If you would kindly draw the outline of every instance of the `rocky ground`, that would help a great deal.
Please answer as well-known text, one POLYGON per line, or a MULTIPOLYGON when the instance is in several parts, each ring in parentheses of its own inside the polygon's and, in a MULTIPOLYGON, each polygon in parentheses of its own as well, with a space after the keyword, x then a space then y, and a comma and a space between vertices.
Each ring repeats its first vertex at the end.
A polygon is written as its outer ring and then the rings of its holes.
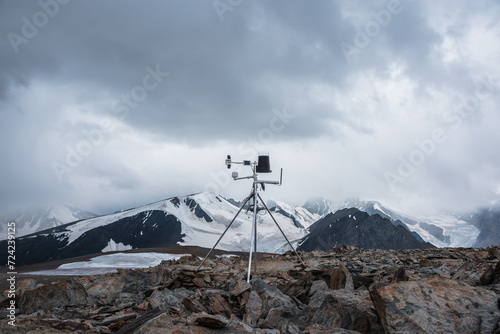
POLYGON ((259 256, 257 272, 250 283, 246 283, 247 257, 221 257, 209 260, 196 272, 200 259, 195 256, 181 258, 177 261, 165 261, 157 267, 139 270, 124 270, 111 274, 69 278, 50 284, 38 277, 17 278, 16 327, 9 326, 7 315, 8 298, 1 303, 0 333, 460 333, 500 333, 500 247, 484 249, 369 250, 364 250, 346 246, 326 252, 300 252, 307 267, 302 266, 293 253, 259 256))

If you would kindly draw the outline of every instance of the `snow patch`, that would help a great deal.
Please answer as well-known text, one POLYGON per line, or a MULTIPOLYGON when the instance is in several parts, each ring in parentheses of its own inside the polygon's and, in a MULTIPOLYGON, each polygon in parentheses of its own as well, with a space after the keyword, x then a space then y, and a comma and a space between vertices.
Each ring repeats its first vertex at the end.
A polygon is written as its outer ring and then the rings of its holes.
POLYGON ((118 244, 112 239, 110 239, 107 246, 101 250, 101 252, 120 251, 131 250, 133 246, 129 245, 125 245, 122 243, 118 243, 118 244))
POLYGON ((76 262, 64 264, 53 270, 39 271, 26 273, 26 274, 45 275, 95 275, 113 272, 117 272, 117 268, 126 269, 146 268, 156 266, 165 260, 176 260, 183 256, 189 256, 189 254, 175 254, 153 253, 116 253, 114 254, 104 255, 92 258, 88 261, 76 262))

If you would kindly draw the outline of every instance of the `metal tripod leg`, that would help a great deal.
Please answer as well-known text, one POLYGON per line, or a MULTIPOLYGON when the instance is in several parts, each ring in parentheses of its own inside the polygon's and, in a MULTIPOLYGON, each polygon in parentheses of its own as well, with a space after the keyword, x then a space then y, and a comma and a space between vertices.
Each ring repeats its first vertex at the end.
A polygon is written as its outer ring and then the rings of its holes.
MULTIPOLYGON (((253 218, 255 227, 254 234, 254 275, 258 274, 257 273, 257 234, 258 236, 257 227, 257 221, 258 203, 257 198, 254 194, 253 202, 254 202, 254 216, 253 218)), ((257 190, 257 186, 256 184, 253 193, 258 194, 257 190)))
POLYGON ((252 224, 251 241, 251 246, 249 254, 249 262, 247 279, 247 283, 251 282, 250 281, 251 270, 252 258, 252 254, 256 255, 255 256, 254 264, 255 268, 254 271, 254 275, 256 275, 257 267, 257 256, 256 252, 257 234, 257 226, 256 222, 257 218, 257 199, 255 195, 256 193, 256 186, 254 183, 252 195, 253 193, 253 204, 254 205, 253 210, 253 220, 252 224))
POLYGON ((209 252, 198 267, 195 272, 197 272, 201 267, 204 263, 211 253, 215 248, 221 240, 232 224, 235 220, 246 204, 251 198, 255 196, 254 193, 251 193, 244 201, 244 202, 232 220, 223 233, 209 252))
POLYGON ((286 240, 299 259, 301 263, 305 266, 306 266, 302 259, 295 249, 289 241, 288 239, 277 222, 272 214, 265 203, 262 199, 258 193, 257 195, 267 211, 268 212, 275 223, 286 240))

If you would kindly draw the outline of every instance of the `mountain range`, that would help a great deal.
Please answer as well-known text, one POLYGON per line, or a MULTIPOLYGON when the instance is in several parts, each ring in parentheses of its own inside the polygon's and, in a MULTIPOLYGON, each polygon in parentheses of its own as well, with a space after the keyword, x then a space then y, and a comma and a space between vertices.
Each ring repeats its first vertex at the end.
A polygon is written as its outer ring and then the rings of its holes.
MULTIPOLYGON (((434 215, 430 216, 426 215, 415 216, 386 206, 379 202, 375 201, 365 201, 352 199, 341 202, 335 202, 319 197, 309 199, 303 206, 312 212, 317 213, 323 216, 330 212, 335 212, 341 209, 348 208, 356 208, 371 215, 377 214, 392 221, 396 225, 403 224, 411 231, 416 233, 425 241, 439 247, 471 247, 475 246, 481 231, 480 227, 465 218, 470 216, 470 214, 461 215, 446 214, 434 215)), ((494 230, 498 230, 499 225, 489 220, 482 224, 494 230)), ((496 245, 500 243, 500 238, 492 239, 490 244, 482 244, 483 247, 491 245, 496 245)))
POLYGON ((19 209, 6 213, 0 215, 0 240, 7 239, 7 224, 10 222, 16 222, 16 236, 18 237, 56 227, 64 224, 97 216, 97 214, 88 211, 82 210, 74 206, 66 205, 51 205, 43 207, 34 207, 23 210, 19 209))
MULTIPOLYGON (((171 198, 135 208, 100 216, 68 206, 65 217, 75 220, 64 225, 62 219, 56 218, 56 209, 46 210, 46 214, 34 215, 29 222, 15 219, 17 229, 21 226, 34 233, 23 236, 17 234, 16 245, 17 265, 49 261, 102 252, 142 248, 185 246, 191 245, 210 248, 214 245, 238 211, 241 203, 213 193, 201 193, 192 195, 171 198), (41 231, 36 231, 47 224, 50 228, 41 231)), ((279 201, 269 201, 268 206, 282 229, 294 246, 301 250, 330 249, 338 245, 347 244, 364 248, 389 248, 394 249, 440 247, 470 247, 478 243, 482 245, 499 244, 498 227, 499 211, 479 211, 461 218, 450 215, 416 218, 387 207, 378 202, 353 200, 337 203, 320 198, 312 198, 302 206, 295 207, 279 201)), ((249 252, 253 211, 245 207, 216 247, 223 250, 249 252)), ((258 223, 258 251, 282 253, 290 249, 284 238, 272 219, 263 208, 259 208, 258 223)), ((6 250, 6 241, 0 241, 1 253, 6 250)), ((29 217, 23 214, 18 217, 29 217)))
MULTIPOLYGON (((209 192, 181 197, 175 197, 139 207, 111 214, 70 223, 22 237, 16 238, 16 264, 21 265, 63 259, 83 255, 102 252, 140 248, 166 247, 194 245, 211 249, 234 217, 239 209, 221 196, 209 192)), ((307 228, 320 219, 319 215, 314 214, 301 207, 293 207, 284 203, 279 203, 271 209, 282 230, 290 240, 299 240, 308 234, 307 228)), ((242 210, 218 245, 218 249, 237 251, 249 251, 253 212, 242 210)), ((258 252, 273 252, 284 247, 286 242, 271 217, 262 210, 259 210, 258 223, 258 252)), ((1 251, 7 250, 3 240, 0 244, 1 251)))

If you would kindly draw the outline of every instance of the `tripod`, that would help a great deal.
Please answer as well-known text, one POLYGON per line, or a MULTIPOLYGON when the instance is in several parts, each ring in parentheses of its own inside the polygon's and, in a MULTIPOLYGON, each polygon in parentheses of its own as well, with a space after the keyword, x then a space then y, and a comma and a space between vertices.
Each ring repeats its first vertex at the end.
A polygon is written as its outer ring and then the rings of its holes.
MULTIPOLYGON (((281 185, 281 176, 279 181, 266 181, 258 180, 257 175, 258 167, 255 161, 252 165, 253 175, 245 177, 239 178, 233 172, 233 178, 236 180, 253 178, 253 183, 250 195, 246 198, 238 211, 230 223, 196 270, 198 271, 215 248, 219 243, 238 216, 248 202, 253 198, 253 217, 251 237, 251 247, 249 253, 249 259, 247 281, 249 284, 250 278, 252 262, 252 255, 255 255, 254 266, 254 274, 257 274, 257 208, 259 200, 262 204, 286 240, 288 244, 298 257, 301 263, 305 266, 305 264, 300 256, 290 242, 263 200, 262 199, 258 192, 259 183, 264 191, 264 184, 270 184, 281 185)), ((251 165, 248 161, 244 165, 251 165)), ((228 165, 229 167, 231 162, 230 161, 228 165)))

